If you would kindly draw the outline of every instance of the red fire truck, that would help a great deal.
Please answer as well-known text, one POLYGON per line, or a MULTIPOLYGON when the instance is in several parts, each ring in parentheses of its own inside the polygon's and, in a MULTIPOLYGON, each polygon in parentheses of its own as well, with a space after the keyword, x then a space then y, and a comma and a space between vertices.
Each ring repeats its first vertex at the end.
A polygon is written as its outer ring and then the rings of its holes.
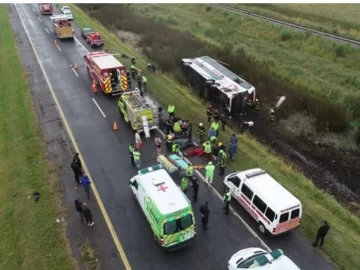
POLYGON ((53 12, 53 7, 51 3, 40 3, 39 5, 40 13, 43 14, 52 14, 53 12))
POLYGON ((93 47, 102 47, 104 45, 104 41, 101 36, 99 32, 93 32, 87 35, 87 41, 93 49, 93 47))
POLYGON ((108 95, 110 94, 114 96, 120 95, 126 91, 128 91, 131 85, 131 80, 130 73, 126 71, 126 67, 117 60, 112 53, 105 51, 101 51, 99 52, 91 52, 87 53, 84 57, 87 70, 90 76, 95 83, 101 88, 104 93, 108 95))

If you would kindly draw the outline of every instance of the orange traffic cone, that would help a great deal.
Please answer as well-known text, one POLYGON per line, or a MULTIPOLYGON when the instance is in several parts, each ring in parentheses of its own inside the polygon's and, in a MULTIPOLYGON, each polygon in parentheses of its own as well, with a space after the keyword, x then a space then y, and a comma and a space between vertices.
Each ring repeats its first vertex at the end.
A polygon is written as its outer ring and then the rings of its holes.
POLYGON ((97 87, 95 81, 93 81, 92 87, 93 93, 97 93, 97 87))
POLYGON ((76 64, 75 63, 73 68, 76 70, 78 69, 78 65, 76 64))
POLYGON ((119 130, 118 125, 117 127, 116 121, 114 121, 113 128, 114 132, 115 130, 119 130))
POLYGON ((58 46, 57 40, 54 40, 54 45, 57 46, 58 46))

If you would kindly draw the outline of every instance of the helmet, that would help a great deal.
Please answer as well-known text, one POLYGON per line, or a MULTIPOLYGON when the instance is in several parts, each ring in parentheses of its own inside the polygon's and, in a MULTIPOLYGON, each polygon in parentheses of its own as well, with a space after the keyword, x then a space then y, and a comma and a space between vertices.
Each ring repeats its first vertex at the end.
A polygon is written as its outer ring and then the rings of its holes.
POLYGON ((218 145, 219 147, 223 145, 221 141, 219 144, 218 142, 218 145))
POLYGON ((271 109, 270 112, 273 113, 275 112, 274 109, 271 109))
POLYGON ((203 123, 199 123, 199 126, 203 126, 203 123))
POLYGON ((211 161, 207 164, 212 165, 212 162, 211 161))
POLYGON ((256 99, 256 103, 257 102, 260 100, 256 99))

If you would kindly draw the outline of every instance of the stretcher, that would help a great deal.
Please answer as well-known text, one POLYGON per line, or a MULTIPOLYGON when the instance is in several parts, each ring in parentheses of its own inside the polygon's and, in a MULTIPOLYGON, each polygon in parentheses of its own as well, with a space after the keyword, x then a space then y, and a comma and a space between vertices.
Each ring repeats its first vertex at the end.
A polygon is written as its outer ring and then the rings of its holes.
POLYGON ((170 160, 172 162, 179 168, 183 170, 186 170, 188 165, 187 166, 187 162, 186 162, 179 156, 175 154, 171 154, 173 155, 169 155, 168 157, 170 160))
POLYGON ((170 162, 168 158, 167 158, 163 155, 159 155, 157 158, 157 160, 162 167, 170 174, 178 170, 178 169, 175 165, 170 162))

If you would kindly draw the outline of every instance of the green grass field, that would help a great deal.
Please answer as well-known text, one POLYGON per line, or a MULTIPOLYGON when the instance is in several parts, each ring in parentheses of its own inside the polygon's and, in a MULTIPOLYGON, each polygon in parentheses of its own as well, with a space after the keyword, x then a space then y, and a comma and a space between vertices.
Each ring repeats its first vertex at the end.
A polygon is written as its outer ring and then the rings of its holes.
POLYGON ((285 20, 320 30, 327 31, 331 33, 344 35, 353 38, 360 39, 360 22, 358 18, 360 17, 360 6, 357 4, 257 4, 232 4, 232 6, 247 10, 252 12, 285 20))
POLYGON ((360 79, 358 75, 360 68, 360 50, 353 49, 346 45, 332 42, 324 38, 304 32, 296 31, 273 24, 253 19, 206 5, 195 4, 191 5, 147 4, 149 5, 132 5, 130 6, 140 14, 152 18, 157 22, 163 23, 178 30, 189 33, 200 39, 219 46, 231 44, 234 50, 241 48, 245 51, 246 56, 254 60, 265 67, 273 74, 284 81, 289 82, 296 87, 335 103, 345 104, 350 114, 354 113, 360 118, 360 79))
POLYGON ((71 256, 65 234, 63 225, 55 222, 56 218, 61 214, 60 182, 55 176, 55 169, 50 166, 46 159, 46 153, 31 100, 29 89, 16 47, 15 41, 8 17, 7 5, 0 5, 0 59, 3 64, 0 68, 0 87, 1 91, 0 108, 0 253, 0 269, 8 270, 22 269, 26 270, 35 269, 49 269, 70 270, 78 268, 71 256), (41 199, 35 203, 33 198, 27 199, 35 191, 41 192, 41 199))
MULTIPOLYGON (((282 159, 270 154, 270 150, 249 137, 245 135, 239 135, 241 143, 237 160, 231 166, 231 170, 258 167, 260 166, 265 169, 292 192, 302 200, 304 207, 304 213, 301 231, 308 241, 312 241, 318 227, 320 221, 325 217, 330 223, 332 228, 327 240, 327 244, 323 249, 324 254, 341 269, 357 269, 360 264, 360 257, 355 255, 356 250, 360 250, 360 220, 352 215, 330 196, 326 193, 319 190, 314 186, 310 180, 306 178, 300 173, 289 166, 282 159)), ((166 108, 168 104, 176 100, 176 113, 187 119, 191 119, 195 125, 200 122, 206 123, 205 114, 205 106, 200 100, 195 98, 189 89, 182 87, 168 74, 159 71, 155 74, 145 74, 149 82, 149 90, 154 97, 166 108)), ((111 32, 94 19, 89 17, 77 6, 71 5, 72 11, 74 15, 75 21, 79 27, 89 27, 97 30, 101 32, 105 40, 106 48, 110 48, 114 51, 124 53, 128 55, 135 56, 137 60, 137 66, 144 70, 148 61, 145 57, 139 54, 135 49, 128 45, 121 42, 115 34, 111 32)), ((225 133, 221 133, 220 138, 226 143, 233 132, 230 128, 225 133)), ((125 65, 130 66, 128 59, 120 59, 125 65)))

